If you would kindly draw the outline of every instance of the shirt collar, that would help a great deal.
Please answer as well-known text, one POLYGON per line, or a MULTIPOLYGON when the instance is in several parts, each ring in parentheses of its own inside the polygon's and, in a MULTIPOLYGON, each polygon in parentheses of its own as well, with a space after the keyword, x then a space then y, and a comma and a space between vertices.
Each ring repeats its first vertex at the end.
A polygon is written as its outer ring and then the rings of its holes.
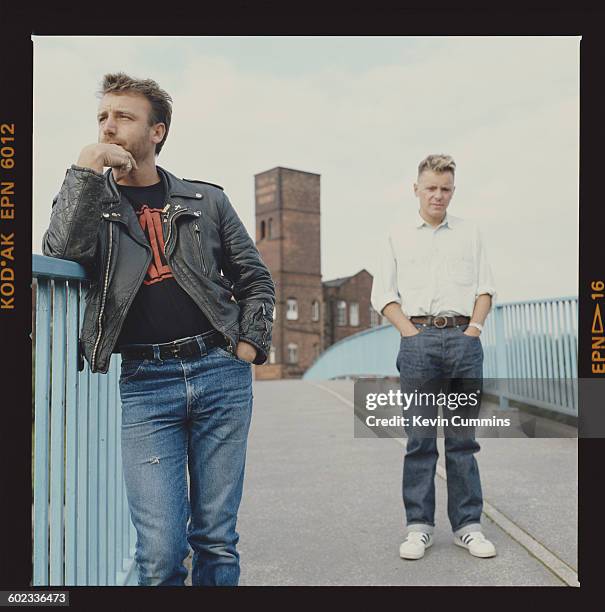
POLYGON ((422 218, 419 211, 418 211, 416 215, 415 227, 420 230, 424 226, 428 227, 435 230, 443 226, 451 228, 454 225, 452 217, 448 215, 447 210, 445 216, 443 220, 437 227, 433 228, 422 218))

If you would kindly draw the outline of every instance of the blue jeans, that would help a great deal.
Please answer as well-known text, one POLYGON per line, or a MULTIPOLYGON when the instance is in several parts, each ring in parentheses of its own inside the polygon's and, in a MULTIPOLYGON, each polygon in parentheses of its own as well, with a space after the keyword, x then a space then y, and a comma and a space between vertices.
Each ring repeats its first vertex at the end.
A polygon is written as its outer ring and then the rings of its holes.
POLYGON ((140 585, 183 585, 188 572, 183 563, 189 552, 189 544, 193 550, 192 585, 237 585, 240 573, 236 526, 237 514, 242 494, 247 438, 252 412, 252 377, 250 364, 219 348, 205 349, 202 336, 196 336, 202 352, 202 357, 160 359, 158 347, 154 345, 155 359, 123 361, 119 385, 122 404, 122 459, 126 489, 132 520, 137 532, 135 559, 138 567, 140 585), (190 492, 187 487, 187 466, 189 471, 190 492))
MULTIPOLYGON (((465 326, 439 329, 418 324, 419 334, 402 338, 397 363, 403 393, 434 393, 436 397, 439 392, 447 394, 482 391, 483 352, 480 338, 464 335, 465 326)), ((417 427, 412 426, 414 416, 434 418, 440 413, 437 403, 415 402, 403 414, 411 420, 405 429, 408 437, 403 469, 403 494, 408 530, 432 532, 434 527, 435 503, 435 487, 434 480, 438 456, 435 426, 417 427)), ((479 471, 474 454, 481 449, 475 438, 474 427, 458 427, 444 426, 448 503, 448 515, 452 529, 458 535, 479 529, 483 503, 479 471)), ((455 414, 463 418, 476 418, 480 410, 478 406, 457 407, 454 412, 443 406, 443 417, 449 420, 455 414)))

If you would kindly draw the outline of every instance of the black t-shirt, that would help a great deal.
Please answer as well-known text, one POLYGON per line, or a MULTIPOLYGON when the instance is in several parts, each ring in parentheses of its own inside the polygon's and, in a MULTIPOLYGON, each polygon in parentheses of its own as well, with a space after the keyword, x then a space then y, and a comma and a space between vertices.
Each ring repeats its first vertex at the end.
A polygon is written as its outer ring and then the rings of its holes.
POLYGON ((175 279, 164 255, 164 238, 161 218, 165 196, 162 181, 148 187, 118 186, 121 192, 132 205, 136 213, 141 227, 152 249, 153 256, 142 284, 131 305, 119 336, 116 347, 128 344, 148 344, 169 342, 180 338, 197 335, 213 329, 209 321, 193 300, 175 279))

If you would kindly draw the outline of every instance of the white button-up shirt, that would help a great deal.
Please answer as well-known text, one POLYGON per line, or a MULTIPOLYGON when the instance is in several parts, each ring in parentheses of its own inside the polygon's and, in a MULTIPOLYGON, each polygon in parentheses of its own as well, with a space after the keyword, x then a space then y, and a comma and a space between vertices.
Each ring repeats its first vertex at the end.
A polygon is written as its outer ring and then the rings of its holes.
POLYGON ((407 316, 446 315, 471 316, 477 296, 488 293, 495 298, 495 287, 478 227, 472 222, 447 214, 441 224, 435 228, 426 223, 418 212, 414 215, 402 216, 401 221, 393 226, 382 246, 372 288, 371 301, 375 310, 379 312, 390 302, 398 302, 407 316))

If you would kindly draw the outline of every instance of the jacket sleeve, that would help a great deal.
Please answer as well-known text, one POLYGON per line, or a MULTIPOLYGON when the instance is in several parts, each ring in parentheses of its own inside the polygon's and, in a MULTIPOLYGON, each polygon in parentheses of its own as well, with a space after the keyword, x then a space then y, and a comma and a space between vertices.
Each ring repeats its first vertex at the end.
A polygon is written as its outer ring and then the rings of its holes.
POLYGON ((221 217, 221 231, 226 257, 227 272, 234 285, 233 294, 240 307, 240 339, 252 344, 257 350, 257 355, 253 363, 262 365, 267 359, 271 344, 275 292, 273 280, 256 247, 226 195, 224 193, 219 206, 221 217))
POLYGON ((53 201, 49 227, 42 237, 42 251, 43 255, 74 261, 90 270, 94 267, 98 248, 98 234, 101 222, 101 201, 107 190, 104 176, 90 169, 73 165, 67 172, 60 191, 53 201))

